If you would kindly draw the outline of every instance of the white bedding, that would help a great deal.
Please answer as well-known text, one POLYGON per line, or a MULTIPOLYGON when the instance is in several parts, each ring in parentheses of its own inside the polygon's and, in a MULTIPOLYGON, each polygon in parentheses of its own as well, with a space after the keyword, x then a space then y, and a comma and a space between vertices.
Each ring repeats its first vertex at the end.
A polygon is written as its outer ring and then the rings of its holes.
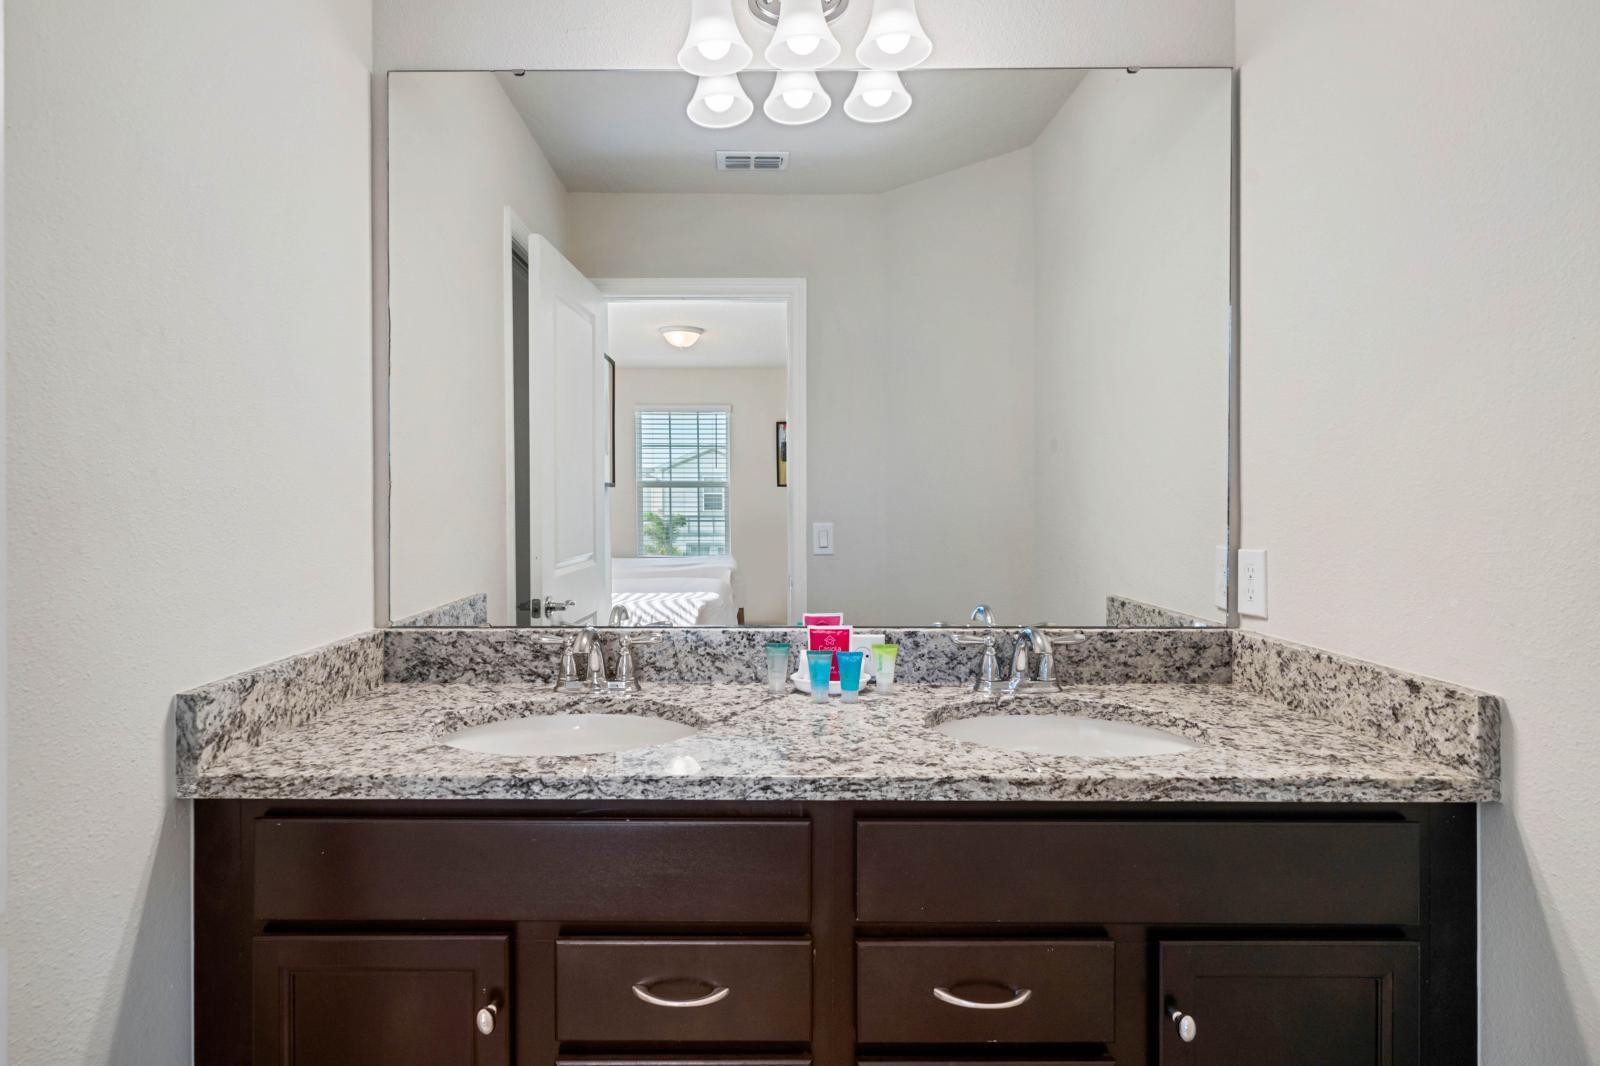
POLYGON ((627 607, 631 624, 637 626, 734 626, 738 624, 739 595, 735 592, 740 583, 736 561, 730 556, 707 557, 617 558, 612 559, 612 605, 627 607))

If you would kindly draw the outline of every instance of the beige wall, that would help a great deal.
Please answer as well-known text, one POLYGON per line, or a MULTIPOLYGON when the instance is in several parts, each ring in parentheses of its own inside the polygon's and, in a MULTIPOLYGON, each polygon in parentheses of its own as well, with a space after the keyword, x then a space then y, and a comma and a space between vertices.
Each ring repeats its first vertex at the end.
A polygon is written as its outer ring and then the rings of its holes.
POLYGON ((1231 80, 1227 71, 1089 72, 1032 148, 1038 276, 1036 413, 1038 490, 1029 509, 1037 525, 1037 616, 1080 622, 1102 618, 1107 595, 1122 595, 1220 621, 1212 596, 1215 545, 1226 544, 1231 80))
POLYGON ((571 259, 589 277, 806 277, 808 309, 809 508, 813 520, 837 522, 838 554, 807 558, 810 602, 863 618, 877 614, 879 581, 885 567, 885 495, 870 489, 875 479, 826 474, 863 468, 890 453, 878 398, 888 383, 885 364, 875 356, 887 342, 882 206, 875 196, 656 195, 574 193, 566 198, 571 259))
POLYGON ((9 432, 8 565, 11 867, 3 940, 9 950, 10 1062, 172 1064, 191 1061, 189 804, 174 801, 173 695, 180 690, 368 628, 372 615, 371 355, 369 185, 370 7, 366 0, 247 2, 12 0, 6 6, 6 233, 9 432))
POLYGON ((390 309, 391 617, 404 617, 474 593, 488 593, 489 619, 498 625, 515 621, 508 590, 506 360, 504 211, 507 207, 559 249, 566 243, 563 186, 492 73, 391 74, 389 84, 390 309))
POLYGON ((1594 627, 1600 591, 1600 103, 1600 7, 1588 0, 1520 4, 1424 0, 1401 4, 1364 0, 1241 0, 1244 543, 1270 550, 1270 619, 1251 627, 1496 692, 1507 698, 1505 803, 1482 808, 1483 1063, 1574 1064, 1600 1060, 1600 823, 1594 816, 1600 737, 1594 717, 1600 670, 1594 627))
POLYGON ((611 490, 611 521, 614 555, 626 557, 637 554, 638 504, 634 410, 653 405, 724 405, 730 407, 730 545, 744 581, 746 624, 787 624, 787 489, 776 487, 775 423, 784 420, 787 383, 785 367, 682 370, 637 369, 623 366, 617 370, 617 486, 611 490))

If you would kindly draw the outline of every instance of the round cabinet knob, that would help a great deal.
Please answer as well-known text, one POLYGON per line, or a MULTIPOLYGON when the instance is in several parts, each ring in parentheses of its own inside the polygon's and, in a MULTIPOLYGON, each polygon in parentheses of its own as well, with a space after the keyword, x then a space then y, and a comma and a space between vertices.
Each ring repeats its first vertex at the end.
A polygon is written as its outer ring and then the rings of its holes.
POLYGON ((1197 1034, 1197 1025, 1195 1019, 1174 1007, 1169 1010, 1169 1017, 1175 1025, 1180 1039, 1184 1042, 1193 1042, 1197 1034))
POLYGON ((475 1022, 478 1032, 485 1036, 492 1035, 495 1031, 498 1009, 498 1005, 492 1003, 487 1006, 478 1010, 476 1014, 475 1022))

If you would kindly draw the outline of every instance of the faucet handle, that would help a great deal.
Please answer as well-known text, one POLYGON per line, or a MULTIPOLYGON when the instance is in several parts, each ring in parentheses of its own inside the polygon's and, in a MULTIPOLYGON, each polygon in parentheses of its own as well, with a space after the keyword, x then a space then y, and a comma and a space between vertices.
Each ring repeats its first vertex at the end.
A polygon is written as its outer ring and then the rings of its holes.
POLYGON ((983 655, 979 675, 974 684, 973 691, 985 694, 994 694, 996 683, 1002 680, 997 657, 997 642, 993 633, 986 633, 981 636, 969 636, 962 634, 951 634, 951 639, 958 645, 983 647, 983 655))
POLYGON ((666 638, 660 632, 646 636, 633 637, 627 634, 619 634, 619 654, 617 675, 610 687, 630 692, 642 692, 632 651, 633 647, 660 643, 666 638))

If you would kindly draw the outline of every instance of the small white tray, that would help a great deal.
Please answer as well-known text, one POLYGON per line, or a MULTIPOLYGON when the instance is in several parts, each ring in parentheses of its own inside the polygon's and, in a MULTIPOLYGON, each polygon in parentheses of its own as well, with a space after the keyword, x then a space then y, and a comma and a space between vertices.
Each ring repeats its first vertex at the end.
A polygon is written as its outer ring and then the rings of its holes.
MULTIPOLYGON (((789 676, 798 691, 809 694, 811 691, 809 677, 806 671, 797 671, 789 676)), ((829 688, 830 695, 842 695, 841 683, 836 681, 830 681, 829 688)), ((863 690, 872 678, 864 666, 861 684, 863 690)))

